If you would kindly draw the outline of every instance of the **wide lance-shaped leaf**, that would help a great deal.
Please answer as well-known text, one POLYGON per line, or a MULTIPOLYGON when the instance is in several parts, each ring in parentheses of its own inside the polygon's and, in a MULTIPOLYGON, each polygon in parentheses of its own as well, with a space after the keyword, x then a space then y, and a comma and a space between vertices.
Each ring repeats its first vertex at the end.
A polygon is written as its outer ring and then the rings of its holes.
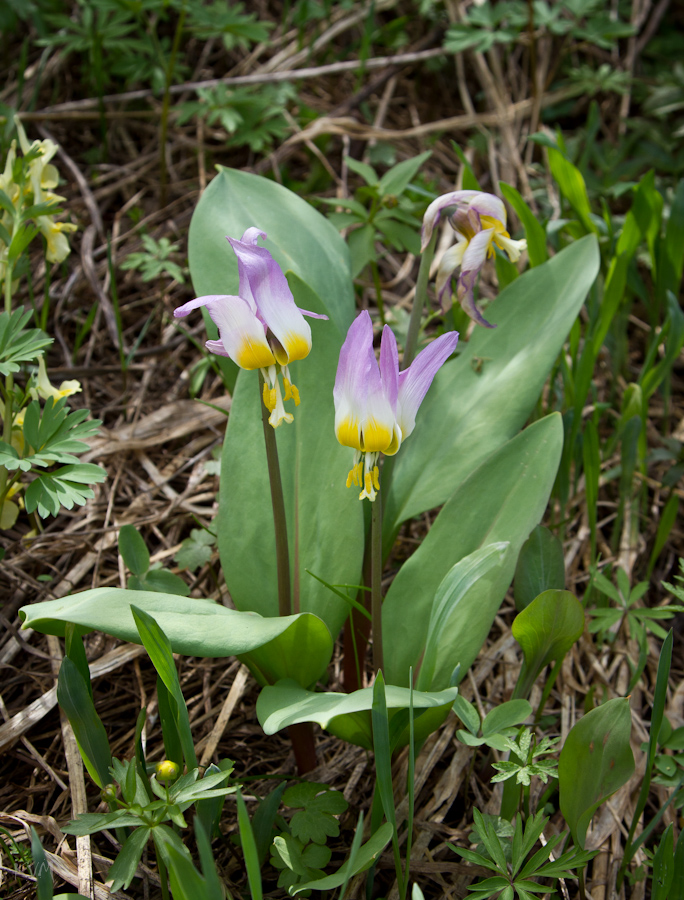
MULTIPOLYGON (((257 702, 257 716, 266 734, 270 735, 290 725, 305 722, 314 722, 344 740, 369 749, 373 747, 371 720, 371 711, 373 704, 373 688, 365 688, 349 694, 330 692, 323 693, 304 690, 292 680, 284 680, 273 686, 264 688, 261 692, 257 702)), ((417 711, 429 711, 416 714, 416 730, 417 740, 423 739, 433 728, 429 728, 425 734, 421 734, 422 717, 429 718, 429 713, 436 713, 442 721, 445 717, 459 691, 456 687, 450 687, 442 691, 425 692, 413 691, 413 708, 417 711)), ((411 692, 408 688, 386 685, 386 705, 392 719, 392 711, 409 709, 411 692)))
POLYGON ((112 757, 106 732, 101 720, 97 714, 91 693, 76 663, 66 655, 62 661, 59 674, 57 693, 58 702, 64 711, 74 731, 81 755, 89 773, 97 785, 101 788, 110 783, 111 777, 109 773, 112 757))
POLYGON ((570 829, 574 841, 584 850, 586 833, 593 814, 602 803, 630 779, 635 767, 630 745, 631 717, 628 698, 617 698, 608 701, 583 716, 569 732, 559 758, 558 773, 561 811, 570 829))
POLYGON ((416 686, 423 690, 430 690, 445 630, 455 608, 476 581, 502 562, 508 547, 507 543, 486 545, 455 564, 442 581, 436 593, 432 606, 425 645, 416 686))
POLYGON ((584 612, 581 604, 571 592, 563 590, 547 590, 542 593, 515 618, 512 627, 513 635, 523 649, 526 669, 537 674, 549 663, 561 659, 579 638, 584 630, 584 612))
POLYGON ((321 620, 310 614, 277 618, 263 618, 257 615, 229 609, 210 600, 153 592, 124 590, 115 588, 100 588, 68 596, 64 598, 23 607, 19 612, 25 626, 44 633, 63 636, 68 622, 93 630, 99 630, 129 642, 141 643, 131 610, 132 604, 161 621, 174 653, 203 657, 239 656, 251 669, 260 684, 273 683, 283 677, 293 677, 306 686, 315 682, 330 660, 333 643, 327 628, 321 620))
MULTIPOLYGON (((347 603, 307 573, 307 569, 331 584, 360 584, 363 553, 363 505, 358 500, 358 491, 346 489, 345 481, 353 460, 353 451, 340 445, 335 438, 332 392, 343 335, 332 321, 312 321, 313 347, 308 357, 290 366, 293 382, 298 388, 302 403, 296 408, 289 401, 295 420, 275 430, 286 511, 294 599, 299 595, 299 610, 318 614, 336 636, 350 610, 347 603)), ((239 374, 224 442, 217 532, 224 577, 236 607, 269 616, 278 615, 277 575, 274 525, 266 459, 257 373, 244 371, 239 374)), ((327 312, 321 301, 299 278, 289 277, 296 302, 311 311, 327 312)))
POLYGON ((493 454, 461 485, 441 511, 420 547, 403 566, 389 589, 383 605, 383 637, 387 681, 393 684, 407 685, 409 666, 417 667, 425 643, 432 604, 441 581, 453 565, 486 544, 506 541, 510 544, 503 561, 478 580, 458 603, 443 630, 431 685, 433 691, 447 686, 457 663, 462 678, 480 650, 511 581, 520 547, 543 514, 556 476, 563 444, 563 429, 560 415, 555 413, 532 425, 493 454))
POLYGON ((237 260, 226 240, 226 235, 239 239, 247 228, 255 226, 267 233, 266 246, 282 269, 293 271, 318 294, 325 299, 329 314, 341 332, 345 333, 354 315, 354 297, 349 265, 348 249, 340 234, 324 216, 297 195, 275 182, 256 175, 221 167, 199 201, 192 218, 189 235, 189 263, 194 287, 198 294, 238 294, 237 260))
POLYGON ((384 511, 385 551, 400 522, 445 502, 459 484, 492 453, 518 433, 528 419, 598 270, 599 256, 596 238, 589 236, 570 245, 547 262, 521 275, 487 307, 486 317, 498 326, 494 329, 476 328, 468 342, 461 341, 459 355, 441 368, 418 413, 415 431, 396 455, 391 486, 384 511))
POLYGON ((516 607, 520 612, 534 600, 538 595, 547 590, 562 590, 565 586, 565 569, 562 542, 544 526, 540 525, 533 530, 521 549, 516 568, 514 582, 514 595, 516 607))

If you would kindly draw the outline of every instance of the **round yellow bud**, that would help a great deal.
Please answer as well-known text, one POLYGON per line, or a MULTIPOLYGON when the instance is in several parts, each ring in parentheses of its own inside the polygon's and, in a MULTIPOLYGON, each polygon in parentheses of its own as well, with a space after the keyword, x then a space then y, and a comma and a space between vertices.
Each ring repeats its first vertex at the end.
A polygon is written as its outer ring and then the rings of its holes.
POLYGON ((174 762, 170 760, 164 760, 156 765, 155 772, 158 780, 166 784, 170 784, 176 781, 180 774, 180 767, 174 762))

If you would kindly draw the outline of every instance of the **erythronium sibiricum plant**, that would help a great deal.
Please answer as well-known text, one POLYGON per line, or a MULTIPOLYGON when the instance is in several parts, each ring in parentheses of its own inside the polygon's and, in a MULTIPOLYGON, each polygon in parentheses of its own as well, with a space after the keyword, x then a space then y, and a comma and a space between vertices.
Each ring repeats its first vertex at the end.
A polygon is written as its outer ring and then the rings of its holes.
POLYGON ((437 371, 453 352, 458 340, 457 332, 450 332, 439 337, 421 352, 410 367, 400 372, 396 339, 389 326, 383 327, 379 367, 373 348, 373 326, 369 313, 365 310, 353 321, 341 350, 334 391, 336 437, 340 443, 355 449, 354 462, 347 479, 347 488, 356 485, 362 488, 359 498, 374 501, 380 488, 378 462, 379 454, 394 455, 413 430, 418 409, 428 390, 437 371))
POLYGON ((379 366, 373 348, 373 327, 369 312, 363 311, 351 325, 341 350, 334 389, 335 417, 335 431, 339 442, 354 449, 354 460, 346 482, 348 488, 354 485, 361 487, 360 500, 367 498, 373 503, 371 531, 371 606, 373 637, 373 656, 376 672, 383 669, 382 625, 382 530, 381 501, 377 499, 380 488, 378 460, 381 453, 394 456, 414 428, 417 411, 437 371, 453 352, 458 340, 458 333, 451 332, 439 337, 423 350, 408 368, 400 372, 396 339, 389 326, 385 325, 382 334, 379 366))
POLYGON ((176 318, 186 317, 192 310, 204 306, 219 330, 219 340, 208 340, 205 345, 211 352, 229 357, 241 368, 247 370, 259 369, 264 379, 263 400, 270 413, 269 422, 274 429, 284 422, 291 423, 294 417, 284 409, 284 401, 293 399, 296 407, 300 401, 298 390, 292 382, 288 367, 289 363, 305 358, 311 350, 311 330, 303 315, 324 319, 328 317, 297 308, 284 274, 268 250, 257 243, 259 237, 266 239, 267 234, 255 227, 249 227, 240 240, 226 237, 238 258, 239 295, 211 295, 199 297, 174 310, 176 318), (280 388, 278 374, 282 374, 284 393, 280 388))
POLYGON ((472 190, 461 190, 442 195, 430 204, 424 216, 421 242, 423 252, 427 249, 443 211, 453 208, 448 220, 455 232, 457 243, 446 251, 439 265, 436 280, 436 286, 440 304, 446 309, 451 303, 451 284, 455 271, 460 268, 456 291, 457 300, 469 316, 479 324, 486 327, 495 327, 483 317, 475 302, 474 289, 476 280, 487 259, 494 256, 495 246, 506 252, 512 262, 516 262, 527 245, 526 240, 512 240, 507 230, 507 214, 503 202, 493 194, 472 190))

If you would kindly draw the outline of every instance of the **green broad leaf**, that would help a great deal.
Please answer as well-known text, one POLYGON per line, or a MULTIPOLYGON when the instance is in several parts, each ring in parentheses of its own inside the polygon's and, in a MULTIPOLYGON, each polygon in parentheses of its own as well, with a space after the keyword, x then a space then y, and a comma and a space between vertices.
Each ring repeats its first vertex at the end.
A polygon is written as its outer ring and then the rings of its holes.
POLYGON ((176 554, 175 559, 180 569, 187 569, 193 572, 210 561, 212 557, 217 538, 216 534, 204 528, 191 529, 190 536, 182 542, 180 550, 176 554))
POLYGON ((433 690, 433 680, 448 624, 455 610, 471 587, 494 568, 502 564, 509 544, 504 543, 489 544, 475 551, 455 564, 443 579, 436 592, 431 609, 422 661, 416 659, 416 668, 421 665, 416 685, 419 690, 433 690))
MULTIPOLYGON (((370 710, 373 704, 373 688, 365 688, 349 694, 332 692, 318 693, 305 690, 292 680, 284 680, 262 690, 257 702, 257 716, 266 734, 270 735, 290 725, 302 722, 313 722, 345 740, 369 749, 373 748, 370 710)), ((448 711, 457 694, 457 688, 451 687, 439 692, 425 692, 413 691, 413 709, 448 711)), ((391 685, 385 685, 387 710, 409 709, 410 689, 391 685)), ((417 718, 417 736, 421 720, 417 718)))
POLYGON ((330 661, 333 643, 327 628, 319 618, 310 614, 270 618, 229 609, 211 600, 181 597, 177 595, 106 588, 101 588, 27 606, 19 612, 25 625, 43 633, 64 635, 66 623, 71 622, 88 630, 99 630, 129 642, 141 643, 131 610, 133 604, 162 622, 173 652, 202 657, 240 656, 250 667, 261 684, 274 683, 280 678, 300 676, 306 685, 313 684, 330 661))
MULTIPOLYGON (((179 576, 165 569, 158 568, 154 568, 147 572, 145 576, 142 580, 139 587, 136 584, 135 589, 158 591, 162 593, 172 593, 187 597, 190 593, 190 588, 184 580, 179 576)), ((128 587, 133 587, 133 578, 129 580, 128 587)))
POLYGON ((326 302, 327 312, 340 332, 345 333, 353 318, 355 310, 353 288, 350 277, 348 250, 343 239, 325 217, 297 195, 271 180, 234 169, 220 168, 219 172, 203 194, 194 212, 189 233, 189 264, 194 287, 198 294, 238 294, 237 260, 225 239, 226 235, 239 239, 247 228, 256 226, 268 234, 268 239, 265 245, 284 271, 291 270, 326 302))
POLYGON ((455 713, 461 720, 472 736, 477 736, 480 729, 480 717, 475 706, 468 701, 460 694, 456 698, 453 705, 453 709, 455 713))
POLYGON ((122 888, 127 889, 132 881, 146 845, 152 831, 150 827, 141 827, 135 830, 128 836, 108 873, 108 881, 112 882, 109 890, 114 893, 122 888))
POLYGON ((584 179, 579 169, 575 166, 557 149, 549 148, 547 152, 551 172, 562 193, 582 223, 587 232, 597 232, 597 228, 591 217, 591 209, 584 179))
POLYGON ((524 665, 520 675, 521 693, 527 693, 543 668, 551 662, 561 660, 583 632, 585 623, 583 607, 572 593, 564 590, 547 590, 542 593, 519 613, 513 621, 512 630, 513 635, 523 649, 524 657, 524 665))
MULTIPOLYGON (((301 395, 301 405, 293 409, 294 423, 279 426, 276 436, 286 512, 293 596, 299 591, 299 610, 317 614, 336 637, 349 612, 348 604, 305 571, 310 570, 333 584, 360 584, 364 545, 363 505, 358 501, 358 491, 346 489, 346 479, 353 462, 353 451, 340 445, 335 438, 332 394, 340 349, 344 336, 332 321, 312 321, 313 346, 309 357, 290 366, 291 376, 301 395)), ((278 616, 278 596, 274 525, 261 414, 261 399, 256 372, 241 372, 237 382, 223 448, 219 511, 216 521, 220 555, 225 579, 236 608, 268 616, 278 616)), ((313 311, 326 312, 326 308, 300 279, 289 276, 297 305, 313 311)), ((290 665, 307 665, 306 653, 298 648, 290 665)), ((290 674, 305 685, 304 677, 296 676, 294 667, 290 674)), ((321 676, 322 668, 307 683, 321 676)))
POLYGON ((404 192, 427 159, 432 155, 432 151, 425 151, 417 156, 403 161, 394 166, 383 175, 378 185, 378 192, 381 197, 390 196, 398 197, 404 192))
POLYGON ((367 223, 358 228, 351 230, 348 235, 347 239, 350 255, 350 265, 352 278, 356 278, 362 271, 366 265, 377 258, 377 253, 375 247, 375 242, 376 230, 373 224, 367 223))
POLYGON ((441 581, 453 565, 486 545, 506 541, 510 545, 502 564, 495 566, 472 586, 456 606, 440 637, 435 672, 430 687, 434 690, 447 687, 456 664, 460 663, 460 677, 464 676, 481 648, 511 581, 520 548, 543 514, 555 479, 563 443, 563 429, 560 415, 554 414, 535 423, 495 452, 461 485, 441 511, 423 542, 398 573, 383 602, 383 644, 393 650, 385 661, 387 681, 392 684, 406 685, 410 665, 416 668, 426 641, 433 599, 441 581))
POLYGON ((378 184, 379 180, 377 174, 373 168, 369 165, 353 158, 349 156, 345 156, 344 161, 349 169, 360 176, 369 186, 374 186, 378 184))
POLYGON ((531 267, 535 267, 547 261, 548 257, 546 232, 544 228, 517 190, 504 182, 499 182, 499 186, 503 196, 511 205, 524 227, 527 241, 527 249, 531 267))
POLYGON ((368 869, 377 859, 380 854, 391 840, 393 831, 392 826, 387 822, 380 826, 365 844, 360 847, 351 867, 349 860, 343 864, 337 872, 324 878, 293 886, 291 893, 295 895, 308 890, 324 891, 333 890, 342 885, 355 875, 368 869))
POLYGON ((119 551, 124 563, 133 575, 141 577, 147 573, 150 563, 150 555, 144 540, 135 527, 128 523, 120 528, 118 542, 119 551))
POLYGON ((385 553, 388 549, 401 522, 445 502, 457 488, 484 460, 518 433, 528 419, 599 268, 599 256, 596 238, 589 236, 568 246, 547 262, 521 275, 499 295, 487 309, 488 319, 498 324, 495 329, 476 329, 457 357, 441 367, 418 413, 415 430, 395 458, 391 488, 385 500, 385 553))
MULTIPOLYGON (((209 900, 210 894, 206 883, 191 861, 186 855, 178 852, 175 847, 170 847, 168 851, 169 861, 169 878, 171 890, 171 894, 175 900, 209 900)), ((214 900, 223 900, 223 892, 218 893, 214 900)))
POLYGON ((81 755, 90 775, 101 789, 112 780, 108 770, 113 759, 105 729, 96 711, 91 693, 76 663, 66 655, 62 661, 58 680, 57 697, 59 704, 64 711, 73 729, 81 755))
POLYGON ((485 718, 482 723, 482 735, 486 737, 501 732, 506 728, 519 725, 532 714, 532 708, 529 702, 523 699, 517 699, 505 702, 494 708, 485 718))
POLYGON ((516 607, 519 613, 540 594, 548 590, 562 590, 565 586, 565 569, 562 543, 545 526, 537 525, 521 548, 516 567, 514 581, 514 594, 516 607))
POLYGON ((630 745, 631 717, 628 698, 618 698, 608 701, 583 716, 570 731, 560 754, 558 769, 561 811, 569 827, 575 843, 584 849, 586 832, 593 814, 604 801, 629 780, 634 771, 634 759, 630 745))
POLYGON ((349 807, 342 793, 331 789, 328 785, 310 782, 303 782, 287 789, 282 798, 285 805, 299 810, 290 821, 290 829, 293 835, 305 844, 312 841, 319 844, 325 844, 328 837, 337 837, 339 833, 339 824, 335 816, 341 814, 349 807))

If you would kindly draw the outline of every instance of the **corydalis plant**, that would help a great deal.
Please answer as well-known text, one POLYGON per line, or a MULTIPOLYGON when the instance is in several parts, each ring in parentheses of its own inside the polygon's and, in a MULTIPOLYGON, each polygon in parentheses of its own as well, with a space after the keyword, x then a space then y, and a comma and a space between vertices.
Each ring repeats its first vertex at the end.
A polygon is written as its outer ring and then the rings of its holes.
POLYGON ((359 499, 374 500, 380 488, 378 462, 379 454, 394 455, 413 430, 418 409, 437 371, 455 349, 459 334, 453 332, 440 336, 421 352, 409 368, 400 373, 396 339, 390 328, 385 326, 382 333, 379 367, 373 348, 373 327, 369 312, 363 311, 352 324, 341 350, 334 391, 336 437, 340 443, 355 449, 354 462, 347 479, 347 488, 354 484, 362 488, 359 499))
POLYGON ((176 309, 173 314, 178 318, 187 316, 192 310, 204 306, 219 330, 219 340, 206 341, 207 349, 216 354, 229 357, 241 368, 247 370, 259 369, 264 379, 263 400, 270 413, 269 422, 274 429, 283 422, 292 423, 293 415, 285 411, 284 402, 293 398, 296 407, 300 403, 299 393, 290 376, 289 363, 305 358, 311 350, 311 330, 303 315, 324 320, 328 317, 298 308, 283 272, 268 250, 257 245, 258 237, 266 239, 267 235, 254 226, 245 231, 240 241, 226 237, 238 258, 239 295, 210 295, 197 298, 176 309), (283 394, 278 379, 279 373, 283 381, 283 394))
POLYGON ((436 280, 436 286, 440 304, 445 308, 451 305, 451 284, 455 271, 460 267, 455 296, 467 314, 479 324, 486 327, 495 327, 483 317, 475 302, 474 293, 475 282, 488 257, 493 257, 496 247, 506 252, 512 262, 516 262, 527 245, 526 240, 512 240, 506 228, 507 220, 506 210, 502 201, 494 195, 474 190, 461 190, 442 195, 430 204, 424 216, 422 231, 422 251, 426 250, 443 211, 454 207, 454 211, 449 217, 449 222, 454 230, 457 243, 446 251, 439 265, 436 280))

